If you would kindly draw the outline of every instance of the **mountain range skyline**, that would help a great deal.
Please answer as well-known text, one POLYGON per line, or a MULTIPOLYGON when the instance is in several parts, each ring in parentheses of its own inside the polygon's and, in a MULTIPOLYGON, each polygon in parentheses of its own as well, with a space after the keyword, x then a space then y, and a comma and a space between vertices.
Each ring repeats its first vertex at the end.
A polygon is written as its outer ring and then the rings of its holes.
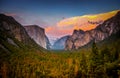
MULTIPOLYGON (((100 23, 103 22, 108 19, 115 15, 119 10, 113 10, 115 11, 105 12, 107 13, 93 14, 85 15, 81 16, 77 16, 69 18, 65 18, 56 23, 56 25, 52 27, 50 26, 48 26, 44 28, 45 30, 45 32, 49 39, 51 44, 53 45, 55 41, 59 39, 64 36, 68 35, 72 35, 72 34, 74 30, 78 30, 80 29, 84 31, 90 30, 96 28, 97 25, 98 27, 99 23, 98 24, 91 24, 95 22, 100 22, 100 23)), ((17 20, 20 22, 18 18, 14 17, 14 15, 8 14, 5 15, 12 16, 17 20)), ((30 24, 32 25, 36 25, 38 24, 30 24)), ((43 28, 41 25, 38 25, 39 26, 43 28)), ((30 25, 29 23, 28 25, 30 25)), ((24 26, 26 26, 25 24, 24 26)))
POLYGON ((81 24, 77 24, 80 22, 78 20, 80 20, 80 21, 84 19, 89 21, 98 22, 99 20, 98 21, 88 18, 93 16, 99 18, 95 16, 97 14, 101 14, 113 11, 115 11, 111 13, 107 15, 106 14, 106 18, 103 18, 104 16, 99 17, 100 18, 99 19, 103 21, 108 18, 112 17, 120 8, 119 4, 120 2, 119 0, 114 0, 114 2, 111 0, 92 0, 94 1, 86 0, 43 0, 22 0, 18 1, 14 0, 8 1, 10 0, 1 0, 0 3, 0 12, 10 16, 12 16, 19 22, 23 25, 25 26, 28 25, 37 25, 45 29, 46 31, 46 35, 50 38, 51 42, 53 39, 53 41, 63 36, 67 35, 71 35, 74 29, 78 29, 89 30, 93 28, 95 28, 96 25, 91 25, 93 24, 87 25, 86 22, 82 21, 82 25, 84 25, 85 26, 81 26, 81 24), (64 22, 63 22, 64 20, 69 20, 64 22), (72 20, 75 19, 78 21, 76 21, 72 20), (69 24, 67 23, 71 23, 72 24, 69 24), (88 20, 89 19, 91 20, 88 20))

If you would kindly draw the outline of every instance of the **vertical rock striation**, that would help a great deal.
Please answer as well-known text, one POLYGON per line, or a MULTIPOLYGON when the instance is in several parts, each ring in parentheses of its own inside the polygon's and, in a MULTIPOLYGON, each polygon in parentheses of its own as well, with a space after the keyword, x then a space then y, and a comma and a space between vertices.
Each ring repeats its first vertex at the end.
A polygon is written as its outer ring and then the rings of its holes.
POLYGON ((30 37, 34 40, 35 40, 36 43, 44 48, 48 49, 51 48, 47 45, 50 45, 49 40, 45 34, 45 30, 42 28, 36 25, 31 25, 27 26, 24 26, 24 27, 28 33, 30 37))

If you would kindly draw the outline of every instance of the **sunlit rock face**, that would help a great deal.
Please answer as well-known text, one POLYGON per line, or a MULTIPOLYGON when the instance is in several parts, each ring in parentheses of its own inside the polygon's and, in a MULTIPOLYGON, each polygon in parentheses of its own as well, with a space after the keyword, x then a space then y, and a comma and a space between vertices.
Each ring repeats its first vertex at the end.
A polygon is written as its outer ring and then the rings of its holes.
POLYGON ((35 40, 36 43, 44 48, 46 48, 46 49, 50 47, 47 45, 50 45, 49 40, 45 34, 45 30, 42 28, 36 25, 30 25, 28 26, 24 26, 24 27, 28 33, 30 37, 34 40, 35 40))
POLYGON ((89 43, 94 40, 96 42, 98 42, 105 39, 106 38, 112 35, 113 34, 117 33, 120 29, 120 10, 116 15, 105 21, 101 24, 99 25, 94 29, 88 31, 84 31, 84 32, 81 30, 74 30, 74 33, 66 40, 65 47, 66 50, 77 49, 83 46, 88 44, 89 43))

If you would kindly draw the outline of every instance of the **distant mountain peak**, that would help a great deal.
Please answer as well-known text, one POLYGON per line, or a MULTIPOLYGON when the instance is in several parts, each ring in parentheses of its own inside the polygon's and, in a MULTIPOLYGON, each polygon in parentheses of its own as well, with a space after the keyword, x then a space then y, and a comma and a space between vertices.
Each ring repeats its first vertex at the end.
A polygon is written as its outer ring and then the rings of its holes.
POLYGON ((67 36, 64 36, 55 41, 55 42, 52 47, 52 49, 57 50, 63 50, 65 47, 65 43, 68 37, 69 39, 70 35, 65 35, 67 36))

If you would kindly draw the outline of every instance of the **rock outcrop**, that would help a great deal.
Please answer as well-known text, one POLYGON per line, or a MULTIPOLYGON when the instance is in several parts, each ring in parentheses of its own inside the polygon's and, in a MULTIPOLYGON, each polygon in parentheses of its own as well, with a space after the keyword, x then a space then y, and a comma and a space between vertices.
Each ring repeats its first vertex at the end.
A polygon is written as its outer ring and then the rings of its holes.
POLYGON ((94 40, 96 42, 98 42, 105 39, 106 38, 112 35, 113 34, 117 33, 120 29, 120 10, 116 15, 105 21, 101 24, 99 25, 94 29, 87 31, 78 30, 74 30, 74 33, 66 40, 65 47, 66 50, 77 49, 83 46, 88 44, 89 43, 94 40))
POLYGON ((52 49, 57 50, 63 50, 65 48, 65 44, 66 40, 70 37, 69 36, 66 36, 62 37, 55 42, 52 47, 52 49))
MULTIPOLYGON (((21 48, 19 47, 23 47, 19 45, 19 44, 23 43, 22 44, 31 46, 31 47, 35 46, 39 46, 34 42, 35 41, 31 39, 22 25, 16 21, 13 17, 4 15, 5 14, 0 14, 0 44, 2 47, 0 48, 5 49, 5 45, 10 45, 8 44, 21 48)), ((7 48, 6 49, 7 51, 7 48)))
MULTIPOLYGON (((22 25, 16 21, 13 17, 4 15, 5 14, 0 14, 0 30, 7 33, 11 36, 15 38, 21 42, 25 43, 25 44, 29 45, 32 40, 31 39, 27 33, 22 25)), ((2 35, 2 34, 1 33, 1 35, 2 35)))
POLYGON ((45 30, 42 28, 36 25, 31 25, 27 26, 24 26, 24 27, 28 33, 31 38, 39 45, 46 49, 50 49, 49 44, 50 46, 50 44, 49 40, 45 34, 45 30))

